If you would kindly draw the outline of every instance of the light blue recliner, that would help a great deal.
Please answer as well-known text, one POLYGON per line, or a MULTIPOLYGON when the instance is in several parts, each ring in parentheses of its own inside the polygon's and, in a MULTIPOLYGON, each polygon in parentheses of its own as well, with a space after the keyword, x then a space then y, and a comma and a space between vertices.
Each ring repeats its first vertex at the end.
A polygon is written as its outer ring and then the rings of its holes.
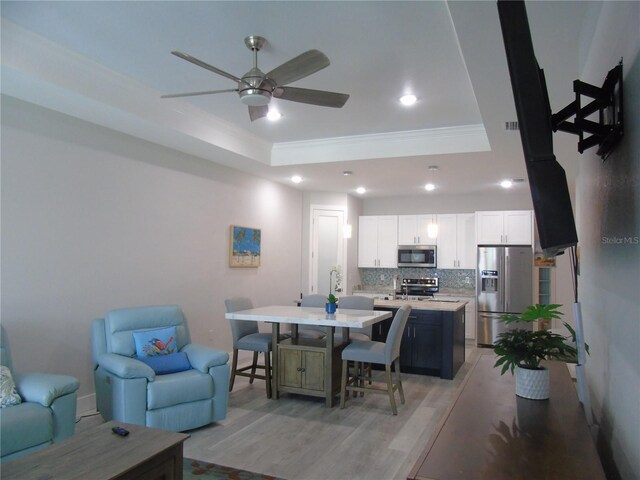
POLYGON ((225 418, 227 413, 229 375, 228 353, 202 345, 192 344, 186 320, 180 307, 176 305, 166 305, 119 309, 108 312, 103 319, 93 320, 92 339, 97 409, 105 420, 112 420, 172 431, 183 431, 196 428, 225 418), (189 370, 159 375, 155 373, 153 368, 137 359, 133 333, 176 326, 176 337, 178 351, 185 352, 191 366, 189 370))
POLYGON ((9 345, 4 328, 0 326, 0 364, 9 368, 22 402, 16 405, 6 406, 0 409, 0 462, 5 462, 41 449, 53 443, 74 435, 77 398, 79 382, 74 376, 40 373, 30 373, 22 374, 14 372, 9 345))

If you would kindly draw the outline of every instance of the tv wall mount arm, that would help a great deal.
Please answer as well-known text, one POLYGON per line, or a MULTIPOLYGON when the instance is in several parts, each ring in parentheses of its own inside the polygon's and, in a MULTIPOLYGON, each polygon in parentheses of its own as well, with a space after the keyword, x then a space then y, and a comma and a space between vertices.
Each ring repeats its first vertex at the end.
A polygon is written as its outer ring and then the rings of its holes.
POLYGON ((602 86, 598 87, 578 80, 573 81, 573 89, 576 96, 575 100, 555 114, 551 114, 551 125, 554 132, 558 130, 574 134, 579 136, 578 150, 581 154, 588 149, 598 145, 597 153, 604 161, 624 135, 623 103, 622 58, 618 65, 609 71, 602 86), (598 111, 598 121, 589 120, 586 118, 598 111), (583 97, 588 97, 589 101, 583 106, 583 97), (566 120, 575 115, 575 120, 571 122, 566 120))

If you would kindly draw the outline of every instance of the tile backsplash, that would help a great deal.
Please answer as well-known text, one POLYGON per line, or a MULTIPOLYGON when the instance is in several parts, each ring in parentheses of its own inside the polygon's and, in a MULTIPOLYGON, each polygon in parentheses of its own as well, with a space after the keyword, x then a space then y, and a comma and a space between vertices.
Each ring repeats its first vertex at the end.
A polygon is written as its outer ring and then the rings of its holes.
POLYGON ((360 268, 360 275, 363 287, 384 286, 393 287, 393 276, 398 275, 399 282, 406 277, 412 278, 427 277, 439 277, 439 288, 456 288, 475 289, 475 270, 471 269, 450 269, 416 268, 398 268, 394 269, 386 268, 360 268))

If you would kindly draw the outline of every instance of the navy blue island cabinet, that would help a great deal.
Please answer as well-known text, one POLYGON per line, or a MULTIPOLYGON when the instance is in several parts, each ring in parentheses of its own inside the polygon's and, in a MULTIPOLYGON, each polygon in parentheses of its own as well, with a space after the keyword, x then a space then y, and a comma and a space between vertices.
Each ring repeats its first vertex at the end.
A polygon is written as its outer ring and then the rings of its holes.
MULTIPOLYGON (((455 311, 446 311, 424 308, 413 308, 404 331, 400 351, 400 362, 401 372, 428 375, 438 376, 444 379, 453 379, 465 360, 465 311, 464 305, 455 311)), ((385 342, 392 318, 374 325, 372 336, 372 340, 385 342)), ((396 312, 397 308, 377 306, 374 309, 396 312)))

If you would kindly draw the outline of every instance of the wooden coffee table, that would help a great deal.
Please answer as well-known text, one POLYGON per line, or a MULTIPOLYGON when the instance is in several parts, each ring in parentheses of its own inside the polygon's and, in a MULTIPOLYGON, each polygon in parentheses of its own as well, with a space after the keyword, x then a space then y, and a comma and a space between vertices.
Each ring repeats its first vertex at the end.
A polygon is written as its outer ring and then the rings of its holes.
POLYGON ((87 479, 182 479, 183 459, 183 443, 190 435, 110 421, 88 429, 38 452, 14 460, 2 465, 2 479, 12 479, 87 479), (130 432, 128 436, 122 437, 112 432, 112 427, 117 425, 126 428, 130 432))

